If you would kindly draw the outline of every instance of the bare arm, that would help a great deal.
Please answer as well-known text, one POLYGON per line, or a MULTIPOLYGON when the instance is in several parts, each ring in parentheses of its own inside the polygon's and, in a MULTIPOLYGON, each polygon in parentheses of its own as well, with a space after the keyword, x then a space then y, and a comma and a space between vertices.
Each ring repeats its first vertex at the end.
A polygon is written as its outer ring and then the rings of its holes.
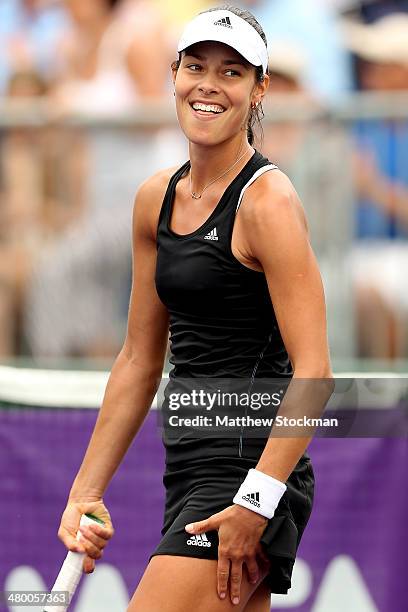
POLYGON ((142 185, 136 198, 133 217, 133 278, 126 339, 112 369, 96 424, 82 464, 72 487, 70 499, 97 499, 102 497, 107 486, 132 441, 143 423, 160 382, 167 343, 168 331, 168 317, 167 310, 158 297, 154 282, 156 260, 155 219, 157 224, 158 207, 161 192, 160 181, 154 178, 142 185))
POLYGON ((102 498, 104 492, 133 439, 139 430, 150 407, 161 378, 168 336, 168 316, 166 308, 159 299, 155 288, 156 244, 157 219, 170 172, 165 171, 146 181, 140 188, 136 198, 133 217, 133 277, 126 339, 112 369, 96 424, 81 466, 72 486, 66 508, 62 516, 58 536, 69 550, 85 552, 84 571, 88 573, 93 571, 96 559, 101 557, 105 546, 113 534, 111 518, 102 498), (80 529, 83 538, 79 544, 75 539, 81 515, 85 513, 93 513, 105 523, 104 527, 97 525, 80 529))
MULTIPOLYGON (((307 225, 302 206, 296 193, 288 178, 281 171, 267 172, 248 189, 240 210, 245 229, 245 240, 248 257, 261 265, 265 273, 280 332, 294 369, 294 379, 299 378, 311 381, 308 386, 292 383, 285 396, 286 411, 291 401, 295 407, 303 406, 307 414, 308 399, 315 412, 317 399, 322 403, 322 410, 332 390, 331 370, 327 337, 324 291, 316 260, 309 243, 307 225), (327 385, 322 384, 322 379, 329 379, 327 385), (245 207, 245 198, 251 201, 245 207)), ((313 437, 304 435, 304 429, 301 437, 270 437, 256 467, 267 474, 285 482, 313 437)))

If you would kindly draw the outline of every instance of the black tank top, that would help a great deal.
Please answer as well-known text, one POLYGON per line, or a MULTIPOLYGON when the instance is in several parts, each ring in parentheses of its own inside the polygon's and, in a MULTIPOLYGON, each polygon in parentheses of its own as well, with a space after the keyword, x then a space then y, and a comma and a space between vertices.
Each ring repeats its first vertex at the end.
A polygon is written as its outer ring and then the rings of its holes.
MULTIPOLYGON (((195 231, 185 235, 178 235, 169 228, 177 181, 189 170, 190 162, 186 162, 170 179, 160 212, 157 234, 157 263, 155 281, 159 297, 169 311, 169 319, 172 369, 169 375, 170 380, 204 378, 264 378, 291 377, 292 369, 277 323, 264 273, 253 270, 240 263, 232 254, 231 241, 235 215, 246 189, 261 173, 277 168, 256 150, 251 158, 226 189, 214 210, 204 223, 195 231)), ((207 455, 210 446, 206 440, 205 449, 181 437, 171 441, 163 432, 168 462, 207 455)), ((243 435, 239 436, 232 453, 242 456, 243 435)), ((220 450, 223 441, 213 441, 212 451, 220 450)), ((234 448, 234 443, 230 440, 226 446, 234 448)))

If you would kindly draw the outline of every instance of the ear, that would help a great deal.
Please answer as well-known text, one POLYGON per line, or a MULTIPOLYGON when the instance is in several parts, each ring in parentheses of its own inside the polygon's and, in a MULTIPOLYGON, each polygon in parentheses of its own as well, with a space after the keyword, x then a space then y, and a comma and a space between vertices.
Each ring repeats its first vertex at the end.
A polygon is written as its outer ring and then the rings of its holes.
POLYGON ((259 104, 263 99, 266 93, 270 82, 270 78, 266 73, 262 81, 257 81, 254 88, 252 98, 252 103, 259 104))
POLYGON ((174 86, 175 84, 177 74, 178 66, 178 61, 176 60, 174 61, 173 61, 171 65, 172 75, 172 80, 174 86))

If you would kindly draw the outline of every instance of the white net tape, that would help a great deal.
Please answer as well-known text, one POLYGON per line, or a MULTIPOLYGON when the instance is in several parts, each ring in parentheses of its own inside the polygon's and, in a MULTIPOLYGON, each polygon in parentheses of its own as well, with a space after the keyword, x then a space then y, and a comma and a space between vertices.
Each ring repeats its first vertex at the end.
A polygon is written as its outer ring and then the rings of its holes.
MULTIPOLYGON (((104 371, 62 370, 20 368, 5 366, 0 366, 0 401, 15 404, 30 405, 61 408, 100 408, 109 376, 109 372, 104 371)), ((408 380, 408 374, 393 374, 381 372, 344 372, 335 374, 336 379, 363 379, 370 384, 360 384, 359 403, 360 407, 381 407, 394 406, 407 386, 408 380), (367 391, 366 397, 371 400, 367 403, 363 401, 366 387, 367 391)), ((152 408, 157 406, 157 395, 153 400, 152 408)), ((168 378, 164 373, 163 378, 168 378)))

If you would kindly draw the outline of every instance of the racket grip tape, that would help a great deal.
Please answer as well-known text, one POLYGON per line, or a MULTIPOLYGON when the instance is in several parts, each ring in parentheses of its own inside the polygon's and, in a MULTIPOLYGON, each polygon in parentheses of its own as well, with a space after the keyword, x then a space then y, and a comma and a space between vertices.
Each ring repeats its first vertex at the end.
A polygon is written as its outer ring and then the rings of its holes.
MULTIPOLYGON (((69 603, 62 605, 52 605, 44 608, 42 612, 66 612, 68 606, 71 601, 79 582, 83 572, 83 561, 86 553, 82 553, 69 551, 66 556, 53 587, 51 591, 67 591, 68 595, 69 603)), ((102 520, 91 514, 83 514, 80 521, 80 526, 84 526, 97 523, 104 525, 102 520)), ((80 539, 80 531, 78 531, 76 537, 79 542, 80 539)))

